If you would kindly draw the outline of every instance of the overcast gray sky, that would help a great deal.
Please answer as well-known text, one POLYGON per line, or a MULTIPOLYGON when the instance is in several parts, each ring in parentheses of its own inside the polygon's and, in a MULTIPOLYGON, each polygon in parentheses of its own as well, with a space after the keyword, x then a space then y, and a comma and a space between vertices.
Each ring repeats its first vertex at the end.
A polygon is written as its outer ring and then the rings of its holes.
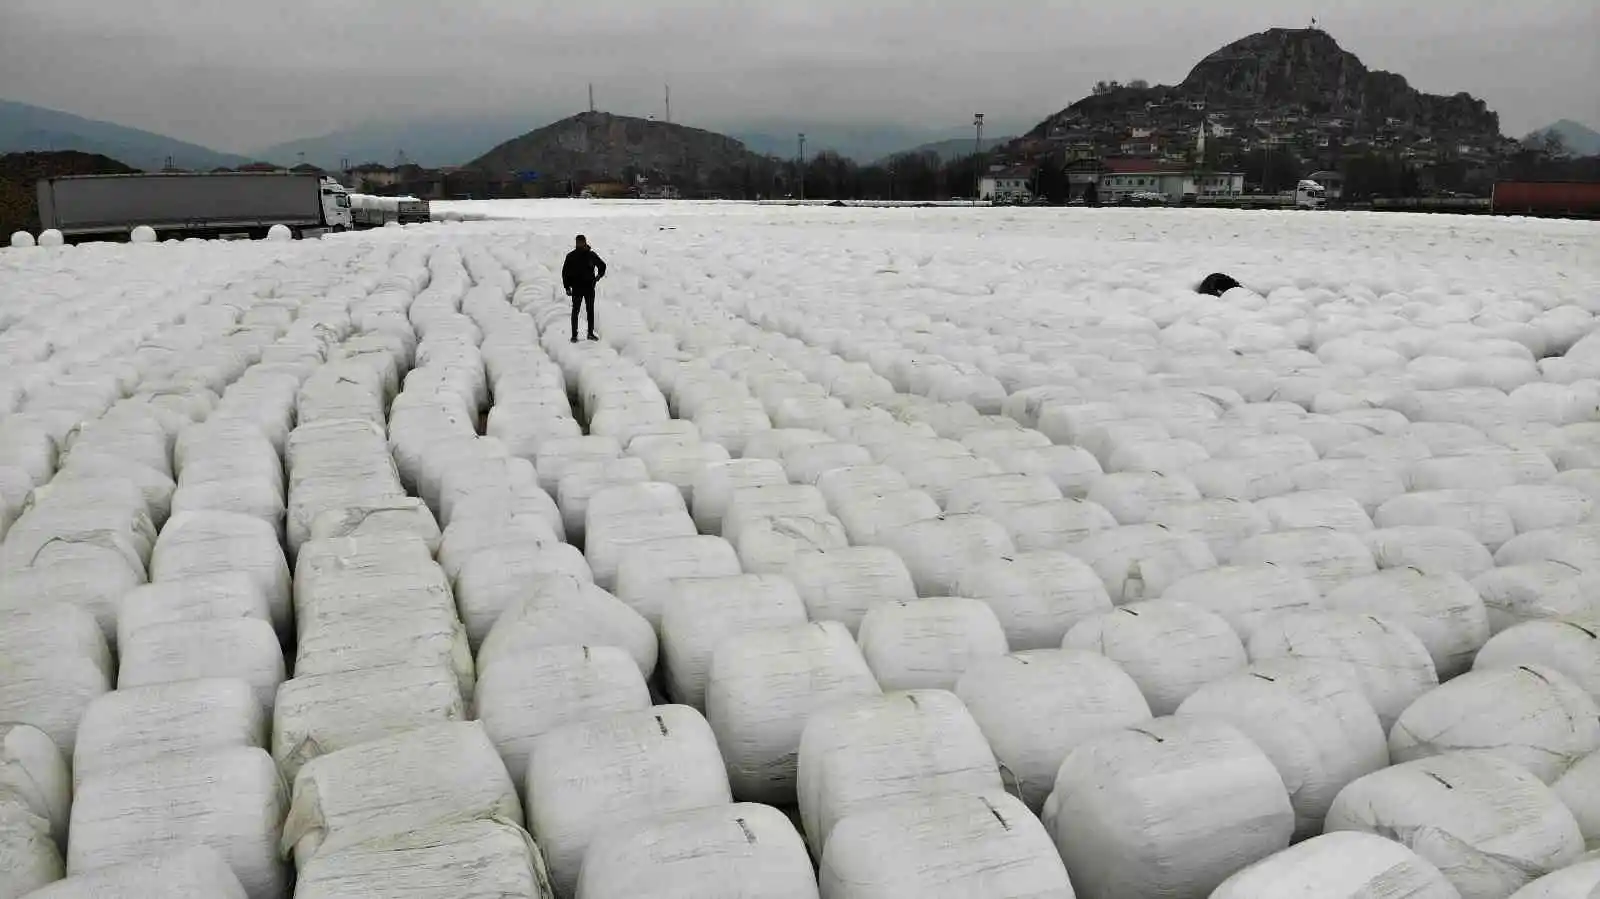
POLYGON ((1563 117, 1600 125, 1600 0, 1168 0, 573 0, 0 0, 0 95, 236 151, 329 131, 362 120, 414 120, 436 115, 523 112, 539 124, 583 109, 587 82, 594 82, 602 108, 629 115, 658 113, 663 81, 671 81, 677 122, 731 129, 769 121, 880 122, 923 127, 965 126, 977 109, 1000 123, 1028 126, 1079 98, 1100 77, 1175 83, 1204 55, 1233 39, 1273 26, 1303 27, 1312 17, 1370 67, 1399 72, 1420 89, 1446 93, 1464 90, 1486 99, 1513 136, 1563 117))

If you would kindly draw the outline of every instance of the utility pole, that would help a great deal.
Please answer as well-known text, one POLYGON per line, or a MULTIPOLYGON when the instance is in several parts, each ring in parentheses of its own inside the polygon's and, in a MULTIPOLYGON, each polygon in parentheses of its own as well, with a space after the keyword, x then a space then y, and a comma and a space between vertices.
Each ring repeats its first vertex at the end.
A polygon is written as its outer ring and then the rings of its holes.
POLYGON ((592 115, 596 110, 595 108, 594 91, 592 81, 588 86, 589 111, 592 115))
POLYGON ((672 121, 670 83, 665 86, 665 120, 669 125, 672 121))
POLYGON ((798 166, 799 200, 805 201, 805 135, 803 132, 798 134, 798 166))
POLYGON ((984 113, 975 113, 974 124, 976 130, 974 159, 975 175, 974 195, 973 206, 977 205, 980 200, 982 175, 981 156, 982 137, 984 121, 984 113))

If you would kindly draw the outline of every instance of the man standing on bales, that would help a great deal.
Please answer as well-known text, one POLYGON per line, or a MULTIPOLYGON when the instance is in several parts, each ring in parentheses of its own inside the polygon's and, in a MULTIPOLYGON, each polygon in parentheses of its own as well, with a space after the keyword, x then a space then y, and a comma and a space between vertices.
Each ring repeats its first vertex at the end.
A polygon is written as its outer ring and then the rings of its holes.
POLYGON ((566 256, 562 271, 562 278, 565 291, 572 301, 571 318, 571 342, 576 343, 578 339, 578 326, 580 306, 587 304, 588 340, 596 341, 594 306, 597 282, 606 275, 606 263, 589 247, 585 235, 577 235, 575 248, 566 256))

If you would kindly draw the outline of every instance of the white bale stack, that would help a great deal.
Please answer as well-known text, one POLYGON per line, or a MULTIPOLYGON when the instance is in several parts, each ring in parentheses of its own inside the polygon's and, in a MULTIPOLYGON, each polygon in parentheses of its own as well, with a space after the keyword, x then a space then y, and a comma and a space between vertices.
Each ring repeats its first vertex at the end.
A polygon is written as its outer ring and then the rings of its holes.
POLYGON ((267 748, 267 713, 249 684, 241 680, 201 679, 140 687, 127 687, 100 697, 88 707, 79 726, 78 739, 73 756, 73 784, 80 785, 90 777, 140 763, 160 760, 170 754, 196 754, 236 748, 267 748))
POLYGON ((1243 643, 1224 619, 1197 607, 1158 600, 1130 604, 1081 622, 1069 631, 1062 642, 1062 649, 1097 652, 1117 663, 1139 686, 1155 716, 1171 715, 1190 694, 1205 684, 1242 670, 1248 663, 1243 643))
POLYGON ((1207 499, 1198 501, 1167 504, 1152 510, 1148 523, 1164 526, 1171 530, 1195 535, 1204 540, 1218 560, 1231 558, 1238 543, 1275 529, 1265 504, 1260 505, 1233 499, 1207 499))
POLYGON ((672 537, 636 544, 627 551, 618 567, 616 597, 638 612, 655 627, 659 629, 667 594, 677 580, 734 576, 743 573, 735 549, 724 538, 706 535, 672 537))
POLYGON ((523 820, 517 793, 480 722, 458 722, 417 729, 384 739, 367 742, 315 758, 300 769, 294 783, 293 800, 283 824, 282 852, 293 856, 297 870, 304 871, 312 859, 378 840, 386 840, 436 824, 462 820, 498 818, 520 825, 523 820))
POLYGON ((643 483, 651 480, 643 460, 627 457, 586 461, 569 468, 560 480, 555 495, 560 510, 567 539, 574 545, 581 548, 585 542, 588 505, 593 496, 609 487, 643 483))
POLYGON ((595 837, 673 813, 726 805, 732 802, 727 776, 711 728, 697 711, 684 706, 670 705, 568 725, 543 735, 532 742, 526 784, 528 829, 545 854, 557 896, 574 896, 585 854, 595 837))
POLYGON ((862 654, 880 686, 887 690, 952 689, 969 666, 980 659, 1005 655, 1009 650, 1001 624, 990 607, 980 600, 952 597, 918 599, 907 602, 881 602, 871 607, 862 621, 858 636, 862 654))
POLYGON ((656 670, 659 652, 655 630, 642 616, 607 592, 579 578, 556 576, 541 580, 499 617, 479 648, 478 667, 485 671, 494 664, 510 663, 536 648, 555 646, 614 646, 626 652, 646 679, 656 670))
POLYGON ((1495 568, 1495 562, 1488 549, 1471 535, 1455 528, 1403 526, 1372 531, 1363 536, 1379 569, 1413 568, 1427 574, 1453 573, 1469 580, 1495 568))
POLYGON ((1016 797, 996 791, 979 794, 936 795, 921 801, 861 811, 838 821, 821 861, 820 884, 823 899, 889 899, 906 895, 947 899, 980 895, 1072 899, 1075 895, 1064 864, 1039 820, 1016 797))
POLYGON ((174 515, 161 532, 151 560, 151 580, 155 583, 236 572, 248 574, 266 598, 274 621, 286 620, 291 602, 290 574, 277 535, 270 525, 252 517, 222 512, 185 513, 174 515))
POLYGON ((1536 621, 1561 620, 1589 621, 1600 620, 1600 603, 1595 600, 1595 579, 1585 577, 1580 571, 1564 563, 1548 561, 1497 567, 1473 579, 1473 585, 1485 602, 1492 634, 1498 634, 1519 624, 1536 621))
POLYGON ((1488 615, 1480 596, 1470 583, 1453 573, 1428 574, 1414 568, 1396 568, 1351 580, 1327 594, 1323 604, 1330 609, 1354 613, 1380 615, 1410 629, 1426 646, 1441 680, 1447 680, 1469 669, 1477 653, 1489 639, 1488 615))
POLYGON ((286 681, 278 690, 271 724, 273 757, 291 784, 299 769, 316 757, 427 726, 467 719, 467 710, 456 671, 445 665, 398 664, 320 675, 302 675, 286 681))
POLYGON ((1247 634, 1247 651, 1252 663, 1293 659, 1328 664, 1356 679, 1376 712, 1386 734, 1400 714, 1417 699, 1439 685, 1437 674, 1427 649, 1409 629, 1378 616, 1335 612, 1285 612, 1266 620, 1247 634))
POLYGON ((451 584, 457 583, 463 570, 475 555, 481 552, 501 548, 524 552, 555 547, 561 544, 560 538, 543 517, 535 514, 502 512, 471 516, 455 522, 444 530, 436 555, 440 567, 451 584))
POLYGON ((259 748, 235 748, 209 752, 170 754, 160 760, 131 765, 87 778, 73 802, 67 873, 78 875, 201 844, 217 851, 232 869, 250 899, 288 899, 292 876, 277 851, 287 801, 281 778, 269 755, 259 748))
POLYGON ((679 489, 659 481, 609 487, 591 497, 586 523, 585 554, 593 571, 596 584, 608 590, 614 588, 621 561, 633 545, 667 537, 692 536, 697 532, 679 489))
POLYGON ((1554 620, 1526 622, 1507 629, 1488 641, 1474 659, 1473 669, 1512 668, 1522 665, 1543 665, 1560 672, 1600 702, 1600 625, 1554 620))
POLYGON ((642 822, 595 833, 584 856, 576 892, 577 899, 632 899, 643 896, 690 896, 725 891, 751 899, 818 899, 816 880, 804 842, 787 816, 768 806, 743 802, 654 817, 642 822))
POLYGON ((1293 566, 1303 571, 1324 595, 1344 582, 1354 578, 1375 573, 1379 567, 1366 543, 1358 535, 1323 529, 1314 529, 1271 533, 1249 539, 1239 545, 1229 563, 1236 565, 1264 565, 1293 566))
POLYGON ((1594 752, 1574 764, 1557 780, 1552 784, 1552 789, 1573 814, 1588 847, 1592 850, 1600 849, 1600 752, 1594 752))
POLYGON ((4 628, 0 628, 0 657, 7 660, 6 668, 0 669, 0 717, 9 723, 30 725, 45 733, 65 756, 72 752, 83 713, 95 699, 111 690, 115 674, 110 650, 100 628, 90 613, 72 605, 53 608, 6 609, 4 628))
POLYGON ((1226 620, 1243 639, 1254 627, 1281 612, 1314 610, 1323 607, 1322 598, 1314 585, 1297 566, 1268 564, 1259 565, 1227 566, 1194 573, 1172 584, 1161 594, 1164 600, 1183 603, 1210 611, 1226 620))
POLYGON ((1475 753, 1452 753, 1393 766, 1363 777, 1346 787, 1332 805, 1326 821, 1326 832, 1353 831, 1371 833, 1395 840, 1429 861, 1456 887, 1464 899, 1491 899, 1508 896, 1535 879, 1576 861, 1583 851, 1583 839, 1572 816, 1547 786, 1512 761, 1475 753))
POLYGON ((640 669, 626 650, 612 646, 548 645, 500 655, 481 669, 475 699, 475 713, 499 752, 514 783, 522 783, 531 746, 538 737, 565 725, 651 707, 650 693, 640 669))
POLYGON ((1169 475, 1156 472, 1124 472, 1106 475, 1096 480, 1085 498, 1108 510, 1119 523, 1126 526, 1146 523, 1156 508, 1174 503, 1197 501, 1202 498, 1201 492, 1188 478, 1175 474, 1169 475))
POLYGON ((1441 490, 1409 493, 1392 499, 1381 506, 1374 515, 1374 523, 1380 528, 1413 527, 1449 527, 1468 533, 1492 552, 1517 535, 1518 529, 1508 507, 1497 499, 1494 493, 1476 490, 1441 490))
POLYGON ((279 686, 285 679, 286 667, 281 647, 271 625, 258 619, 217 619, 150 626, 136 632, 127 646, 121 647, 117 684, 123 689, 207 678, 238 679, 249 685, 263 710, 270 710, 279 686))
POLYGON ((977 660, 969 666, 954 689, 984 733, 998 762, 1003 781, 1034 811, 1040 810, 1052 789, 1062 761, 1079 745, 1102 734, 1151 720, 1151 709, 1136 683, 1112 661, 1096 653, 1054 649, 1029 651, 977 660))
POLYGON ((249 899, 247 892, 225 858, 214 849, 199 844, 187 847, 69 877, 26 895, 31 899, 144 899, 159 895, 165 899, 249 899))
POLYGON ((1275 899, 1292 896, 1320 899, 1364 899, 1387 895, 1418 899, 1461 899, 1459 891, 1427 860, 1399 843, 1373 835, 1347 831, 1318 836, 1291 847, 1238 872, 1223 883, 1211 894, 1211 899, 1275 899))
POLYGON ((570 544, 560 543, 542 546, 519 542, 482 549, 472 554, 460 570, 455 580, 456 605, 472 648, 477 649, 503 614, 527 597, 536 593, 551 579, 571 579, 592 584, 592 573, 583 554, 570 544))
POLYGON ((786 807, 795 803, 797 757, 803 729, 814 712, 832 703, 881 694, 879 686, 848 630, 838 622, 825 621, 807 625, 770 630, 727 639, 716 648, 710 669, 706 698, 706 714, 724 758, 734 799, 786 807))
POLYGON ((1088 899, 1206 895, 1240 869, 1288 847, 1294 828, 1294 815, 1282 782, 1268 757, 1237 729, 1223 723, 1187 718, 1164 718, 1095 739, 1077 747, 1062 764, 1042 817, 1059 850, 1079 896, 1088 899))
POLYGON ((772 629, 806 624, 806 609, 792 583, 780 575, 746 574, 734 576, 677 581, 667 597, 661 621, 660 644, 670 694, 677 703, 697 708, 704 706, 709 673, 715 653, 728 639, 772 629))
POLYGON ((961 576, 970 565, 992 558, 1014 554, 1016 550, 1009 536, 999 524, 985 516, 973 514, 949 514, 936 516, 878 532, 876 541, 896 552, 909 569, 920 597, 954 596, 961 576))
POLYGON ((1012 651, 1057 648, 1068 631, 1082 620, 1111 610, 1112 604, 1103 582, 1090 566, 1076 557, 1064 552, 1023 552, 1015 555, 994 557, 970 564, 957 580, 955 595, 982 600, 996 613, 1012 651))
POLYGON ((1323 820, 1339 791, 1350 782, 1389 765, 1389 751, 1378 716, 1354 679, 1323 663, 1293 660, 1262 663, 1200 687, 1176 711, 1177 716, 1226 721, 1248 736, 1272 761, 1284 783, 1295 812, 1297 840, 1312 837, 1322 832, 1323 820))
POLYGON ((941 514, 941 509, 931 496, 920 490, 907 489, 880 493, 869 493, 841 501, 833 507, 853 545, 887 544, 882 536, 902 527, 935 518, 941 514))
POLYGON ((552 899, 541 852, 520 827, 504 821, 489 819, 436 825, 317 856, 298 874, 295 899, 356 899, 373 896, 491 896, 509 899, 552 899))
POLYGON ((30 812, 46 823, 47 833, 61 847, 66 843, 73 783, 66 760, 59 748, 41 729, 25 724, 0 724, 0 802, 19 802, 30 812))
POLYGON ((1400 715, 1389 736, 1390 754, 1399 763, 1456 751, 1472 751, 1490 754, 1517 763, 1547 783, 1554 783, 1572 766, 1600 748, 1600 708, 1584 690, 1556 670, 1542 666, 1520 666, 1468 672, 1421 697, 1400 715))
POLYGON ((854 546, 797 556, 784 571, 805 605, 807 617, 814 621, 836 621, 843 624, 854 637, 871 606, 881 602, 911 601, 917 596, 911 574, 894 551, 879 546, 854 546))
POLYGON ((1600 889, 1600 852, 1591 852, 1572 865, 1533 881, 1512 895, 1512 899, 1592 899, 1594 889, 1600 889))
POLYGON ((693 520, 701 533, 722 534, 724 524, 723 520, 734 497, 740 490, 785 485, 788 480, 782 464, 775 459, 761 458, 745 458, 706 466, 696 477, 692 493, 693 520))
POLYGON ((17 899, 62 878, 66 872, 57 842, 52 838, 50 822, 37 814, 19 799, 0 792, 0 898, 17 899))
POLYGON ((797 785, 799 806, 805 836, 814 856, 823 857, 835 824, 852 815, 898 802, 916 802, 931 794, 1000 792, 1003 786, 993 756, 977 724, 956 696, 943 691, 915 691, 859 700, 817 711, 806 725, 800 744, 797 785))

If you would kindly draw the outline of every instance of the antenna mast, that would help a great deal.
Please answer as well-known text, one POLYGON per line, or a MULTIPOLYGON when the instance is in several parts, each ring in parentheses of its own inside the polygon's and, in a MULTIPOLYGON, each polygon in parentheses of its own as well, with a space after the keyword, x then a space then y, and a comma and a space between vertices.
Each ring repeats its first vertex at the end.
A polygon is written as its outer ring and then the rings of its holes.
POLYGON ((671 107, 671 102, 670 83, 665 86, 665 121, 670 124, 672 122, 671 107))
POLYGON ((589 110, 590 114, 595 112, 594 90, 592 82, 588 86, 589 110))

